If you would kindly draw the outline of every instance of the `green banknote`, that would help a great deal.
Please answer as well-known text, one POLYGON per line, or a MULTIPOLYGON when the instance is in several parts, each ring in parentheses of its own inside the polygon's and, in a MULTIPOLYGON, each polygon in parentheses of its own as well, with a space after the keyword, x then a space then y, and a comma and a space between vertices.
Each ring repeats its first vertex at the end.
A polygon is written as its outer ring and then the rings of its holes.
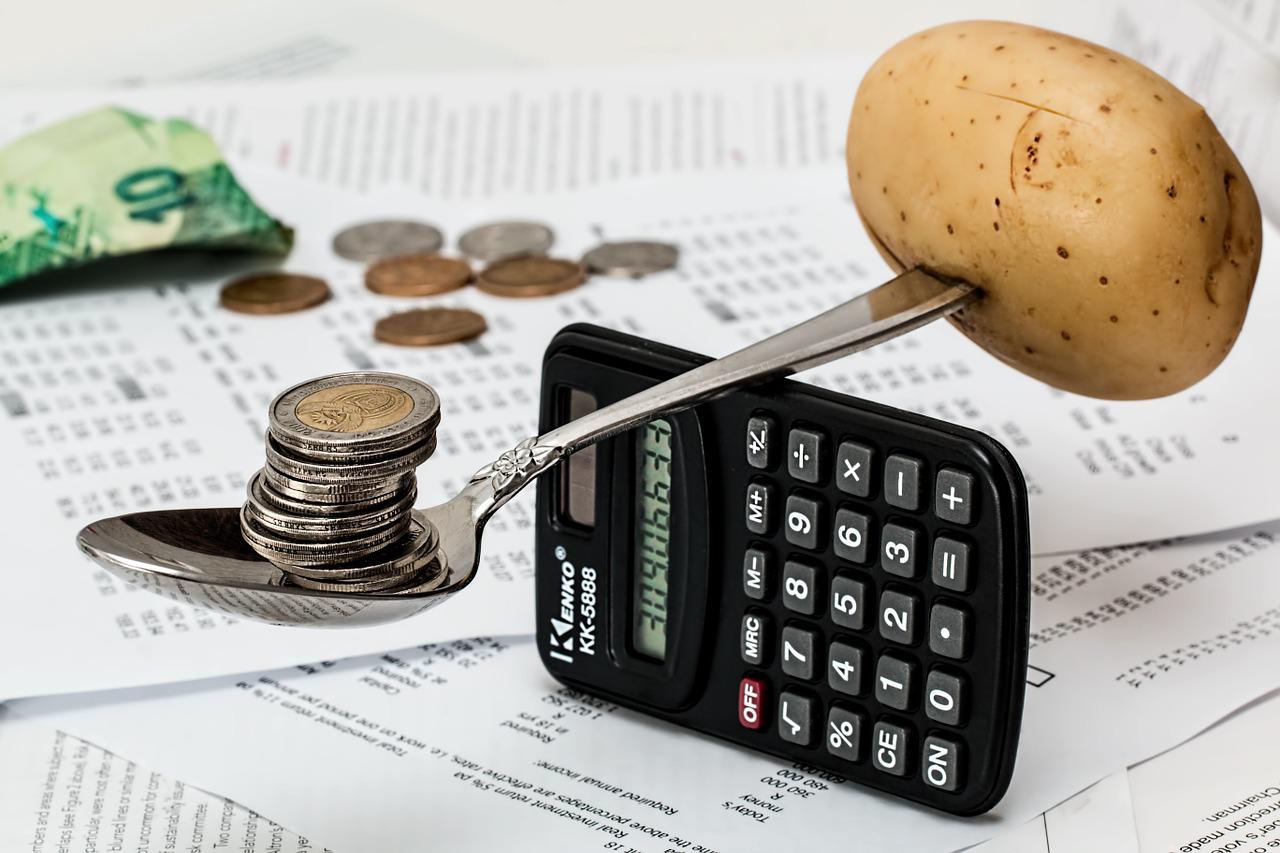
POLYGON ((262 210, 236 180, 210 136, 181 119, 157 120, 110 106, 43 128, 0 149, 0 286, 52 269, 81 264, 100 258, 171 247, 233 248, 285 255, 292 245, 292 230, 262 210))

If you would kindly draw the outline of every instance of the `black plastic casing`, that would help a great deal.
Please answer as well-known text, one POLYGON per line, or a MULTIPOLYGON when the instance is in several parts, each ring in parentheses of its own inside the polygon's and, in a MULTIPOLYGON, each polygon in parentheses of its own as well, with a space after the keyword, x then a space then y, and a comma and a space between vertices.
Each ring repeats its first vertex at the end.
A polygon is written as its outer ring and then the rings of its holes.
MULTIPOLYGON (((957 815, 976 815, 1000 801, 1013 773, 1025 692, 1029 615, 1029 540, 1026 486, 1016 462, 1001 444, 981 432, 786 379, 729 394, 673 416, 674 473, 666 661, 653 661, 635 653, 631 644, 632 552, 636 506, 635 430, 607 440, 597 448, 595 524, 590 530, 563 517, 559 497, 566 463, 537 482, 536 554, 537 646, 548 671, 562 682, 647 714, 773 756, 814 766, 853 781, 957 815), (873 662, 883 650, 912 657, 924 675, 933 665, 964 676, 968 683, 968 714, 959 726, 943 726, 925 717, 919 687, 910 710, 901 712, 836 692, 827 683, 825 654, 816 680, 802 681, 783 675, 776 647, 762 666, 747 666, 739 653, 742 618, 747 610, 768 614, 774 624, 773 645, 787 623, 817 629, 821 651, 834 639, 852 640, 869 649, 873 662), (957 603, 971 614, 972 638, 965 661, 946 660, 932 653, 926 640, 909 647, 881 638, 873 617, 864 631, 843 630, 828 618, 830 602, 820 599, 816 616, 802 616, 784 609, 776 578, 784 560, 792 556, 820 565, 826 579, 845 574, 867 584, 869 613, 885 588, 920 594, 925 620, 933 602, 957 603), (975 474, 978 521, 962 532, 977 554, 973 587, 962 595, 931 586, 927 556, 922 578, 910 582, 880 569, 877 531, 888 521, 905 521, 924 531, 926 544, 941 530, 956 531, 932 515, 932 478, 942 463, 961 467, 975 474), (824 433, 829 455, 824 481, 797 489, 824 499, 827 534, 818 551, 792 548, 778 527, 768 536, 753 535, 745 526, 747 484, 762 475, 781 484, 775 518, 786 498, 785 436, 796 425, 824 433), (847 437, 875 449, 874 484, 888 453, 904 452, 925 461, 923 505, 918 513, 895 510, 877 499, 859 500, 839 491, 832 478, 834 448, 847 437), (929 787, 921 780, 920 744, 932 733, 963 742, 963 787, 955 793, 929 787), (890 776, 871 765, 870 730, 880 718, 912 727, 915 751, 905 777, 890 776), (868 564, 854 565, 838 559, 831 548, 831 514, 841 505, 869 514, 872 520, 868 564), (777 736, 777 697, 783 688, 817 699, 816 734, 810 747, 795 746, 777 736), (826 713, 833 703, 865 713, 863 760, 853 763, 832 755, 826 749, 826 713), (746 421, 762 411, 776 419, 777 466, 767 473, 747 466, 746 421), (747 598, 742 584, 744 551, 753 545, 773 552, 774 590, 764 602, 747 598), (745 729, 738 720, 739 685, 744 676, 760 679, 767 686, 762 729, 745 729)), ((601 407, 708 361, 707 357, 588 324, 574 324, 559 332, 545 352, 539 425, 544 432, 566 421, 568 388, 589 392, 601 407)))

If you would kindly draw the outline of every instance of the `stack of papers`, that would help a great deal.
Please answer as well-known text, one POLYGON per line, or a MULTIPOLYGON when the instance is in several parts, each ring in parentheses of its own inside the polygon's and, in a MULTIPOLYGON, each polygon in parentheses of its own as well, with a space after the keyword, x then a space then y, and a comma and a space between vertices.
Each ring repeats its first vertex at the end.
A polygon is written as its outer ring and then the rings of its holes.
MULTIPOLYGON (((197 611, 134 591, 94 568, 74 550, 74 532, 95 517, 170 506, 239 504, 247 476, 260 466, 266 404, 284 386, 327 372, 373 368, 414 374, 443 392, 439 449, 421 476, 422 506, 452 495, 472 471, 535 430, 541 350, 563 324, 584 320, 718 356, 867 290, 887 277, 843 191, 843 125, 864 58, 566 74, 487 74, 143 88, 110 97, 141 112, 183 114, 214 132, 261 203, 298 228, 289 269, 326 278, 336 298, 311 312, 258 319, 217 310, 217 289, 235 270, 156 269, 150 286, 60 290, 0 304, 0 439, 11 452, 0 507, 11 528, 3 577, 14 608, 0 624, 0 701, 0 850, 491 850, 519 836, 521 849, 750 850, 855 839, 868 849, 953 850, 994 838, 983 850, 1159 850, 1280 840, 1280 793, 1262 744, 1280 718, 1280 699, 1257 701, 1280 686, 1280 492, 1258 473, 1280 468, 1280 408, 1258 397, 1280 355, 1280 260, 1268 252, 1244 334, 1220 370, 1187 392, 1153 402, 1108 403, 1055 392, 996 362, 942 323, 801 376, 805 381, 985 430, 1010 447, 1029 480, 1032 524, 1032 641, 1022 745, 1009 795, 982 819, 957 819, 677 729, 559 685, 543 671, 533 645, 532 494, 514 500, 490 524, 478 581, 426 616, 389 626, 334 632, 276 629, 197 611), (368 332, 388 304, 362 287, 361 268, 332 254, 332 234, 357 221, 400 216, 432 221, 452 236, 488 219, 532 217, 556 228, 556 253, 574 257, 602 239, 655 238, 681 245, 680 268, 637 282, 597 278, 578 290, 541 300, 506 301, 469 289, 430 302, 480 310, 491 331, 467 345, 409 351, 375 343, 368 332), (762 823, 731 808, 762 795, 778 771, 805 776, 807 795, 785 794, 762 823), (1130 769, 1226 719, 1218 728, 1146 764, 1130 769)), ((1280 83, 1268 44, 1235 35, 1242 22, 1198 5, 1178 27, 1143 3, 1123 3, 1098 38, 1140 56, 1206 101, 1274 211, 1280 186, 1266 158, 1280 83), (1268 79, 1267 100, 1231 81, 1268 79)), ((0 140, 103 101, 102 92, 12 97, 0 112, 0 140)))

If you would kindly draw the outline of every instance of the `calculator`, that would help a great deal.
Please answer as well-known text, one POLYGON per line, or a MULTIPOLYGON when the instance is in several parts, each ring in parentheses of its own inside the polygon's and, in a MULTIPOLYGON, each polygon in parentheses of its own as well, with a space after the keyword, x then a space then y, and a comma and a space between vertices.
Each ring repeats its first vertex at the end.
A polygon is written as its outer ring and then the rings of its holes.
MULTIPOLYGON (((1012 774, 1020 729, 1028 650, 1029 552, 1027 497, 1023 474, 1005 447, 981 432, 790 380, 775 380, 671 414, 577 452, 537 482, 536 551, 537 646, 548 672, 566 684, 654 717, 957 815, 981 814, 1001 800, 1012 774)), ((703 356, 593 325, 566 326, 550 343, 543 365, 540 417, 543 432, 707 362, 703 356)))

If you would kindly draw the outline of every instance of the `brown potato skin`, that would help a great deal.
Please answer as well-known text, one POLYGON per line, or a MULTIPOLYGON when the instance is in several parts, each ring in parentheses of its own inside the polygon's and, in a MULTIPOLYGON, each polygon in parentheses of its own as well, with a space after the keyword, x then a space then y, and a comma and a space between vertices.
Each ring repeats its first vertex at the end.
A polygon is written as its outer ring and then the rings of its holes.
POLYGON ((1104 399, 1144 399, 1178 392, 1209 374, 1230 351, 1243 322, 1261 257, 1261 212, 1243 168, 1201 106, 1151 70, 1113 51, 1066 35, 1014 23, 970 20, 917 33, 893 47, 876 62, 860 83, 850 121, 846 149, 850 187, 859 215, 881 254, 898 271, 918 266, 979 285, 986 297, 950 318, 967 336, 1005 362, 1057 388, 1104 399))

